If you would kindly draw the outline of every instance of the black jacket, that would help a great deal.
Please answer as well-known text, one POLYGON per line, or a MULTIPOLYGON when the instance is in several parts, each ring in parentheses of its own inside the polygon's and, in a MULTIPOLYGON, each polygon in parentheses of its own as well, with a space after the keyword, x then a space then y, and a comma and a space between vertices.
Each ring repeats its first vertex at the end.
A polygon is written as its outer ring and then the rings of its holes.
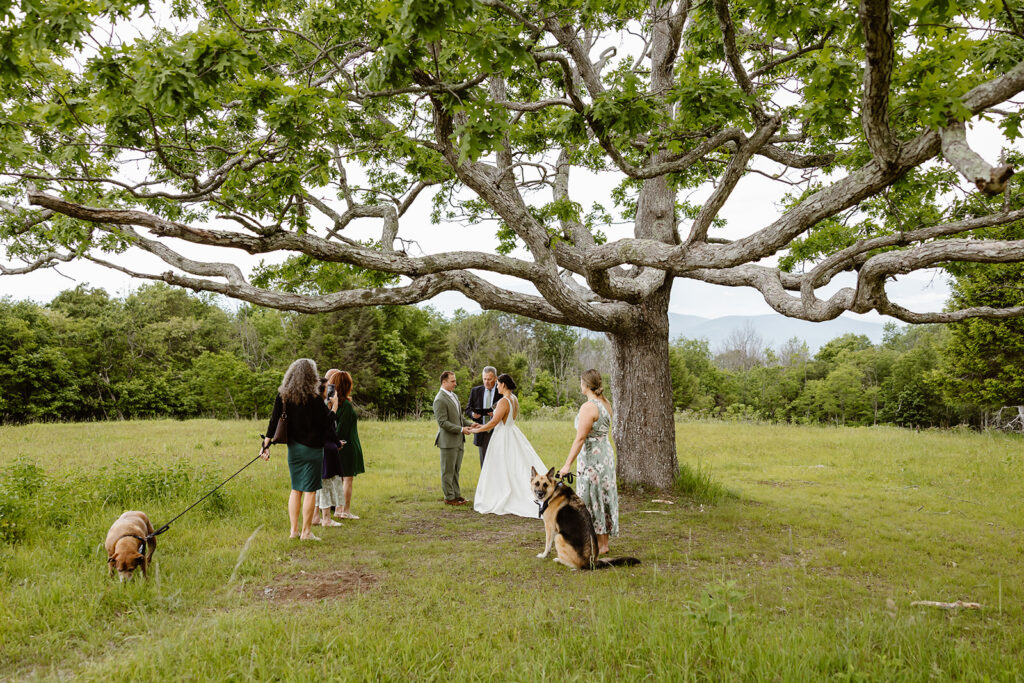
MULTIPOLYGON (((323 448, 325 439, 337 441, 335 426, 335 414, 328 409, 322 398, 316 395, 310 395, 302 404, 294 405, 289 403, 287 407, 287 434, 289 443, 296 442, 312 448, 323 448)), ((277 395, 266 433, 267 436, 273 436, 284 408, 281 396, 277 395)))
MULTIPOLYGON (((472 387, 465 411, 466 416, 478 423, 484 424, 484 417, 477 418, 473 418, 472 413, 478 412, 483 408, 485 388, 483 384, 472 387)), ((481 446, 487 443, 491 435, 491 432, 484 432, 474 435, 474 445, 481 446)), ((496 383, 493 389, 492 409, 502 397, 498 390, 496 383)))

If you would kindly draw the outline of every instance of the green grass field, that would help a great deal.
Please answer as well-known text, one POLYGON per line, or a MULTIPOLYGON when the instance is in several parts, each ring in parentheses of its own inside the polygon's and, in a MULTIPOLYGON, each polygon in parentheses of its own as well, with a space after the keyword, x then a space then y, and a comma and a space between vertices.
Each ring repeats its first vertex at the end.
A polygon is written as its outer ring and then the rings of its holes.
MULTIPOLYGON (((1021 680, 1024 676, 1023 440, 999 435, 708 423, 678 424, 679 455, 702 501, 684 493, 622 491, 621 536, 612 540, 612 553, 641 557, 640 567, 579 573, 534 557, 544 542, 540 520, 488 516, 442 505, 431 422, 362 423, 368 473, 356 479, 353 510, 363 518, 322 532, 322 544, 288 540, 286 451, 277 445, 270 463, 257 462, 159 538, 155 576, 123 585, 107 577, 102 541, 112 521, 125 509, 143 509, 158 526, 254 456, 261 423, 198 420, 0 427, 0 668, 0 679, 165 680, 735 680, 1021 680), (915 600, 980 602, 981 610, 947 610, 910 605, 915 600)), ((523 427, 546 463, 560 465, 574 435, 570 424, 528 421, 523 427)), ((471 498, 479 471, 475 448, 468 447, 463 470, 463 494, 471 498)))

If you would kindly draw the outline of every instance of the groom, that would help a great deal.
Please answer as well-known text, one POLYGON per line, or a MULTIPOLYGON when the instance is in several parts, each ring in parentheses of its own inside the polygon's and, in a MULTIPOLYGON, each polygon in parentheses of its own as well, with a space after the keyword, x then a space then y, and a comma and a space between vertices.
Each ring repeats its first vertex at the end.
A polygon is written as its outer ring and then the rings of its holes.
POLYGON ((465 434, 469 432, 469 425, 474 424, 463 416, 459 399, 454 393, 457 381, 453 371, 444 371, 440 377, 441 385, 433 403, 434 414, 439 428, 434 444, 440 448, 441 480, 445 505, 463 505, 469 502, 461 496, 459 485, 459 477, 464 451, 465 434))
MULTIPOLYGON (((485 424, 490 421, 493 407, 501 397, 498 393, 496 386, 497 371, 493 366, 486 366, 482 372, 482 385, 474 386, 471 390, 467 406, 465 411, 468 417, 481 424, 485 424)), ((488 445, 492 432, 488 431, 474 434, 474 444, 478 447, 481 467, 482 469, 488 445)))

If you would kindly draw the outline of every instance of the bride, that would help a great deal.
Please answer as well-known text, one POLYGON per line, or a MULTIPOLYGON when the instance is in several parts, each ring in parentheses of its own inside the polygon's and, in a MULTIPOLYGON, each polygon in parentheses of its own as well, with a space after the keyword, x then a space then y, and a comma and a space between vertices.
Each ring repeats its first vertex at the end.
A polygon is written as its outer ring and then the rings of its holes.
POLYGON ((531 467, 543 472, 547 469, 515 422, 519 414, 519 402, 513 393, 516 386, 509 374, 502 374, 497 379, 498 392, 503 396, 494 407, 492 419, 486 425, 475 425, 470 431, 475 433, 493 430, 474 496, 474 509, 479 513, 512 514, 524 517, 537 518, 538 510, 529 484, 531 467))

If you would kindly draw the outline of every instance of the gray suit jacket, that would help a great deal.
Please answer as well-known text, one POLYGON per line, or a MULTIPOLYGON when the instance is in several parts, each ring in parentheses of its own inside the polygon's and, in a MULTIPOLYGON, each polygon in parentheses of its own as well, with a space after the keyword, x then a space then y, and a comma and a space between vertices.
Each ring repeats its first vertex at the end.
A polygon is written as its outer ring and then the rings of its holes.
POLYGON ((439 390, 433 402, 434 415, 439 427, 435 440, 435 446, 442 448, 459 448, 464 444, 465 436, 461 430, 463 426, 472 426, 473 422, 464 417, 459 406, 454 403, 446 392, 439 390))

